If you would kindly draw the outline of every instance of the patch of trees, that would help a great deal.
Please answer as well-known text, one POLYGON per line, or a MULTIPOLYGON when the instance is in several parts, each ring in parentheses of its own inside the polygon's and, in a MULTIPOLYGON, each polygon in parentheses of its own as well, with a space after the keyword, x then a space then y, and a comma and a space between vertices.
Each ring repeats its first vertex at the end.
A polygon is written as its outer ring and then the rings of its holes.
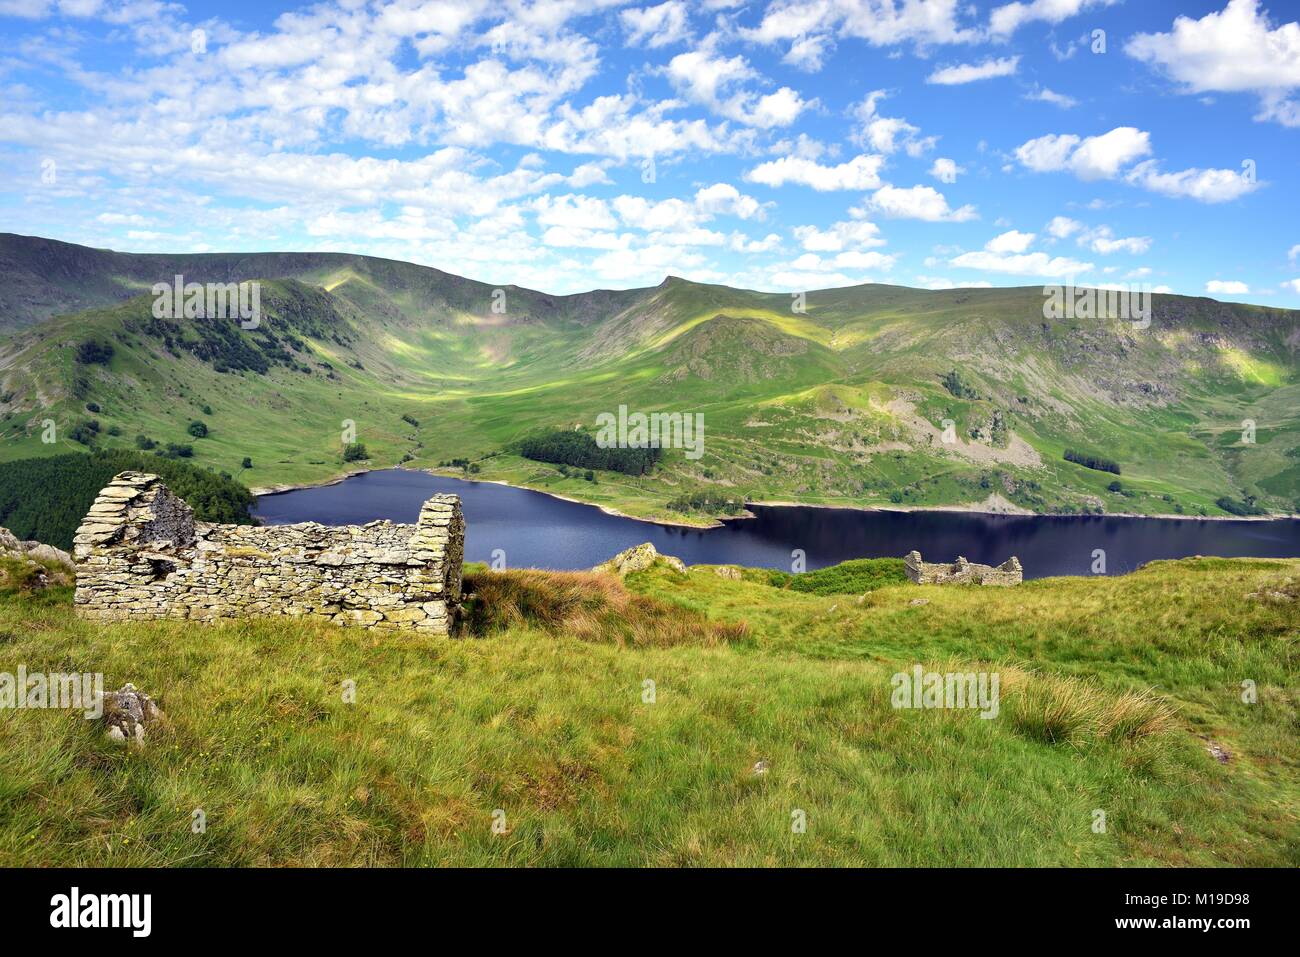
POLYGON ((1224 496, 1216 499, 1216 505, 1223 510, 1231 514, 1239 516, 1255 516, 1267 514, 1267 510, 1256 504, 1256 496, 1246 496, 1244 500, 1236 500, 1228 496, 1224 496))
POLYGON ((1064 460, 1095 470, 1112 473, 1117 475, 1121 474, 1121 467, 1115 462, 1103 457, 1067 448, 1064 453, 1064 460))
POLYGON ((941 382, 954 397, 965 399, 979 399, 979 393, 962 380, 959 373, 954 369, 941 376, 941 382))
POLYGON ((658 448, 601 448, 590 433, 574 430, 557 430, 546 434, 528 437, 521 441, 519 451, 524 458, 554 464, 562 464, 581 469, 604 470, 639 476, 647 474, 662 457, 662 450, 658 448))
POLYGON ((228 524, 254 524, 249 511, 255 499, 244 485, 184 462, 166 459, 158 455, 120 449, 103 450, 0 463, 0 525, 10 528, 19 539, 34 539, 70 551, 73 537, 99 491, 120 471, 133 470, 156 474, 194 509, 197 519, 228 524))
POLYGON ((360 442, 353 442, 346 445, 343 452, 343 459, 344 463, 364 460, 368 458, 368 452, 365 445, 360 442))
POLYGON ((403 414, 401 418, 405 422, 414 427, 419 428, 419 422, 415 417, 410 414, 403 414))
POLYGON ((110 344, 93 339, 89 339, 82 342, 77 346, 75 356, 77 362, 84 365, 95 364, 107 365, 114 354, 114 347, 110 344))
POLYGON ((744 510, 745 504, 744 499, 708 490, 701 490, 682 495, 670 500, 666 506, 671 510, 684 513, 695 511, 702 511, 714 514, 737 514, 744 510))

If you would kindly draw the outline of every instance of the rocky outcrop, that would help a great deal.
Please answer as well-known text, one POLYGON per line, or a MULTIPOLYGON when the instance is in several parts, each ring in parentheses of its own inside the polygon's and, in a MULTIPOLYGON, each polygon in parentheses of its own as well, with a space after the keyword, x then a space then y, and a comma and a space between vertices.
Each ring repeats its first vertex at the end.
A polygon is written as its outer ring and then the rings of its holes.
POLYGON ((612 573, 622 577, 632 572, 640 571, 651 567, 660 560, 677 571, 685 573, 686 565, 676 557, 659 554, 652 543, 647 542, 623 551, 609 560, 594 567, 591 571, 612 573))
POLYGON ((918 550, 912 550, 905 558, 905 569, 909 579, 915 584, 968 584, 1002 586, 1019 585, 1023 579, 1023 569, 1017 557, 1013 556, 997 567, 971 563, 960 555, 954 563, 924 563, 918 550))
POLYGON ((35 541, 21 541, 8 529, 0 527, 0 558, 6 559, 10 567, 0 567, 0 584, 35 590, 58 585, 71 585, 74 579, 74 566, 72 556, 58 548, 35 541))
POLYGON ((143 746, 148 735, 166 726, 166 717, 149 695, 139 691, 133 684, 127 683, 120 690, 104 694, 102 718, 106 726, 106 735, 113 741, 143 746))
POLYGON ((327 527, 314 523, 268 527, 222 525, 196 522, 188 505, 172 493, 156 475, 124 471, 102 490, 73 540, 78 579, 74 605, 81 617, 101 621, 164 619, 216 620, 224 618, 286 616, 373 628, 449 634, 461 597, 464 525, 458 496, 438 495, 425 502, 415 526, 376 520, 364 526, 327 527))

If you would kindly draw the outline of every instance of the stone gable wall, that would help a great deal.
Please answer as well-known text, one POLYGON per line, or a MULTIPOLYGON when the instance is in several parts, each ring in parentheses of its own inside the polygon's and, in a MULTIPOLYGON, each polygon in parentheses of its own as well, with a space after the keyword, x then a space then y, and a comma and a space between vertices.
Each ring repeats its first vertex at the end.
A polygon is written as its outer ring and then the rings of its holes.
POLYGON ((448 635, 460 603, 464 529, 459 497, 439 494, 425 502, 415 525, 376 521, 363 526, 329 527, 313 523, 265 527, 196 523, 191 509, 155 475, 124 471, 102 490, 73 540, 78 579, 74 606, 83 618, 102 621, 162 619, 211 620, 242 617, 291 616, 365 627, 448 635))
POLYGON ((922 560, 919 551, 913 550, 905 558, 905 568, 910 581, 919 584, 970 584, 1000 586, 1019 585, 1023 579, 1023 569, 1017 557, 1013 556, 997 567, 971 563, 960 555, 954 563, 927 563, 922 560))

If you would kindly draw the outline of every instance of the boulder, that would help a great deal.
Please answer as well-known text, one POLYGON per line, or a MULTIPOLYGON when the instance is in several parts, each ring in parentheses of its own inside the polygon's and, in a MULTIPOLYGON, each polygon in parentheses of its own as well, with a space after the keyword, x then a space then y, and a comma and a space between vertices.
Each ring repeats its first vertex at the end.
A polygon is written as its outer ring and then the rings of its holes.
POLYGON ((21 588, 38 590, 57 585, 71 585, 75 579, 75 567, 69 554, 57 548, 35 541, 20 541, 10 530, 0 527, 0 557, 18 565, 18 569, 0 571, 0 584, 13 584, 21 588))
POLYGON ((652 543, 647 542, 623 551, 609 560, 593 567, 592 571, 612 573, 622 577, 630 573, 647 569, 662 561, 677 571, 685 574, 687 566, 679 559, 672 556, 660 555, 652 543))
POLYGON ((140 691, 130 682, 117 691, 106 693, 103 700, 103 720, 106 726, 106 736, 114 742, 144 746, 147 737, 166 725, 166 717, 150 696, 140 691))

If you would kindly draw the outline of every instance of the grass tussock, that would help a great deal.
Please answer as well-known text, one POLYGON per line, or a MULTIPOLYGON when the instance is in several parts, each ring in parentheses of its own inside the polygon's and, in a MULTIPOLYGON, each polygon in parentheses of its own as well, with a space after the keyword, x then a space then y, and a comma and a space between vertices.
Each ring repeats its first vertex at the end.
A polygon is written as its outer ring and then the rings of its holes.
POLYGON ((1094 680, 1047 674, 1014 667, 1000 669, 1003 703, 1016 731, 1032 739, 1051 744, 1067 743, 1078 746, 1105 740, 1117 744, 1131 743, 1168 734, 1176 728, 1176 710, 1168 701, 1148 690, 1129 690, 1119 693, 1107 691, 1094 680))
POLYGON ((466 603, 463 624, 466 634, 484 636, 518 628, 534 628, 587 641, 638 647, 666 647, 682 645, 717 646, 745 638, 749 629, 744 622, 712 621, 699 611, 628 590, 616 576, 592 572, 552 572, 529 570, 472 573, 465 578, 464 591, 474 597, 466 603))

